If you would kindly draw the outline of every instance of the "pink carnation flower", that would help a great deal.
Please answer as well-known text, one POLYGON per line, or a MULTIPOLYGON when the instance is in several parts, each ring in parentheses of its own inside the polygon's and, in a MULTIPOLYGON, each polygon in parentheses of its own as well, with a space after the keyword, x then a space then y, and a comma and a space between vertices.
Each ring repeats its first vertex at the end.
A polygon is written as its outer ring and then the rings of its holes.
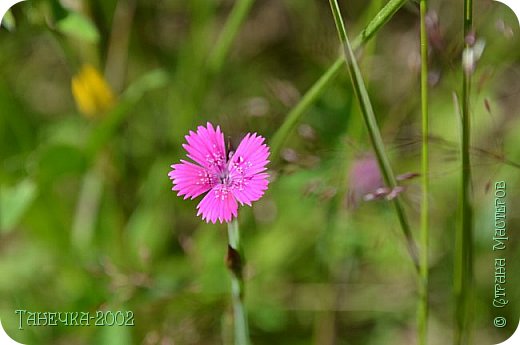
POLYGON ((230 152, 226 155, 224 136, 219 127, 214 128, 212 124, 208 122, 206 126, 199 126, 196 133, 192 131, 185 137, 188 144, 182 144, 188 156, 193 162, 181 160, 181 163, 172 165, 173 170, 168 174, 174 185, 172 190, 178 191, 178 195, 193 199, 203 194, 207 193, 197 206, 198 211, 197 215, 202 215, 203 221, 215 223, 218 219, 221 223, 231 221, 232 217, 237 217, 238 203, 251 206, 252 202, 261 198, 268 186, 268 175, 265 171, 268 163, 269 149, 264 142, 264 138, 255 134, 248 134, 243 138, 235 152, 230 152))

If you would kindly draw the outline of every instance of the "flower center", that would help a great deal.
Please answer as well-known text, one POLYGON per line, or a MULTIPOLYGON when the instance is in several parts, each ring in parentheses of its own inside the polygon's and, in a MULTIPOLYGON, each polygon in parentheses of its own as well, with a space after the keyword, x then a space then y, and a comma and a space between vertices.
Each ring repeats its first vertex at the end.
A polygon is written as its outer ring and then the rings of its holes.
POLYGON ((228 169, 224 169, 218 176, 219 182, 224 185, 229 186, 232 184, 232 179, 229 173, 228 169))

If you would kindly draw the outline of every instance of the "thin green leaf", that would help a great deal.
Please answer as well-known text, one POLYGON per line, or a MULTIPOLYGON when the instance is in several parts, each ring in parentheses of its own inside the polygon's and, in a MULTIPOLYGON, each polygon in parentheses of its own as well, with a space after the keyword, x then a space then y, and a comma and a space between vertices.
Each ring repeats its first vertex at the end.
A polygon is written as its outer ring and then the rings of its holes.
POLYGON ((240 27, 248 14, 255 0, 237 0, 221 33, 214 50, 209 60, 208 64, 210 73, 215 74, 220 70, 227 56, 232 43, 238 32, 240 27))
MULTIPOLYGON (((397 184, 395 177, 387 156, 371 102, 362 76, 343 22, 338 4, 336 0, 330 0, 330 3, 337 29, 339 37, 343 47, 345 60, 351 77, 353 88, 358 99, 365 124, 368 130, 370 139, 384 179, 386 184, 391 188, 395 188, 397 184)), ((408 250, 416 269, 419 270, 417 251, 415 242, 402 204, 398 196, 393 201, 398 218, 407 243, 408 250)))

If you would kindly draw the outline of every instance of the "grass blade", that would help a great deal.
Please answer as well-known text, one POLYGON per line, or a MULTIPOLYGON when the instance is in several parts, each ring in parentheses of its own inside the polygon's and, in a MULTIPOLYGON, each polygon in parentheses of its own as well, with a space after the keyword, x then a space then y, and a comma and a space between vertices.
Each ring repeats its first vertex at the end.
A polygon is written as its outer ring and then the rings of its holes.
POLYGON ((236 36, 240 27, 248 14, 255 0, 237 0, 221 33, 214 50, 210 57, 208 64, 209 72, 213 74, 217 73, 221 68, 227 56, 234 39, 236 36))
POLYGON ((323 92, 326 87, 333 79, 343 64, 343 58, 338 58, 334 63, 305 94, 299 102, 289 113, 280 128, 276 132, 271 142, 272 152, 271 156, 273 160, 278 159, 282 146, 289 135, 296 126, 303 114, 323 92))
MULTIPOLYGON (((461 148, 461 159, 462 163, 461 178, 460 205, 461 223, 456 235, 455 262, 454 275, 454 289, 456 302, 455 321, 455 329, 454 344, 460 344, 469 343, 469 333, 470 323, 469 302, 472 295, 471 289, 473 277, 473 243, 471 191, 470 138, 470 102, 471 80, 472 70, 463 65, 461 108, 462 115, 461 148)), ((472 0, 464 0, 464 29, 465 51, 471 50, 471 43, 468 38, 472 34, 473 26, 473 4, 472 0)))
POLYGON ((421 223, 421 230, 420 241, 421 245, 420 258, 420 285, 419 283, 420 297, 418 315, 418 343, 421 345, 427 345, 427 328, 429 309, 428 299, 429 273, 428 253, 429 245, 429 191, 430 187, 429 178, 429 124, 428 101, 428 39, 426 27, 427 0, 420 0, 420 34, 421 68, 421 103, 422 125, 422 182, 421 223))
MULTIPOLYGON (((344 61, 343 57, 339 57, 327 70, 311 87, 304 95, 300 101, 289 113, 281 126, 275 133, 271 142, 272 153, 271 158, 275 160, 279 159, 279 154, 283 145, 297 124, 304 113, 325 90, 329 84, 338 73, 344 61)), ((361 33, 355 40, 353 44, 353 50, 357 49, 373 37, 377 31, 389 21, 392 17, 408 0, 390 0, 369 23, 361 33)))
MULTIPOLYGON (((370 99, 350 42, 347 35, 337 0, 329 0, 338 32, 344 51, 344 57, 351 77, 353 88, 358 99, 365 124, 368 130, 370 139, 384 179, 388 187, 393 188, 397 186, 397 183, 385 151, 383 141, 377 123, 370 99)), ((406 240, 409 253, 416 269, 419 271, 419 267, 416 247, 404 209, 399 197, 396 197, 393 201, 398 218, 406 240)))

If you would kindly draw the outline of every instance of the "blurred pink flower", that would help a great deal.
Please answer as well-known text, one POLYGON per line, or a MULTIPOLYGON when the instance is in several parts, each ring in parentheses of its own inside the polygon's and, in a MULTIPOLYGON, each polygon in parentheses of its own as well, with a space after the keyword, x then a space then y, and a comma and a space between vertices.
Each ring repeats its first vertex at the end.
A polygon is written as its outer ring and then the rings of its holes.
MULTIPOLYGON (((367 201, 383 199, 392 200, 405 190, 405 187, 398 185, 393 188, 386 187, 380 171, 379 165, 375 157, 370 154, 366 154, 354 160, 350 168, 349 175, 349 191, 347 199, 347 206, 357 206, 361 200, 367 201)), ((420 175, 417 173, 409 172, 396 176, 396 180, 399 182, 410 180, 420 175)))
POLYGON ((349 193, 348 197, 349 205, 356 206, 361 199, 365 199, 367 195, 369 195, 378 189, 384 186, 382 175, 381 175, 377 160, 371 154, 365 154, 353 162, 350 168, 349 175, 349 193))
POLYGON ((206 126, 199 126, 196 133, 192 131, 185 137, 188 144, 183 144, 183 148, 187 151, 187 155, 193 162, 181 160, 181 163, 172 165, 173 170, 168 174, 174 185, 172 190, 178 191, 178 195, 193 199, 202 194, 207 193, 197 206, 198 211, 197 215, 202 215, 202 219, 208 222, 216 223, 217 219, 221 222, 230 222, 233 217, 237 217, 238 203, 249 205, 262 197, 269 184, 266 165, 268 164, 269 148, 264 142, 264 138, 256 134, 248 134, 243 138, 235 152, 230 152, 226 155, 224 136, 219 127, 214 128, 212 124, 208 122, 206 126))

